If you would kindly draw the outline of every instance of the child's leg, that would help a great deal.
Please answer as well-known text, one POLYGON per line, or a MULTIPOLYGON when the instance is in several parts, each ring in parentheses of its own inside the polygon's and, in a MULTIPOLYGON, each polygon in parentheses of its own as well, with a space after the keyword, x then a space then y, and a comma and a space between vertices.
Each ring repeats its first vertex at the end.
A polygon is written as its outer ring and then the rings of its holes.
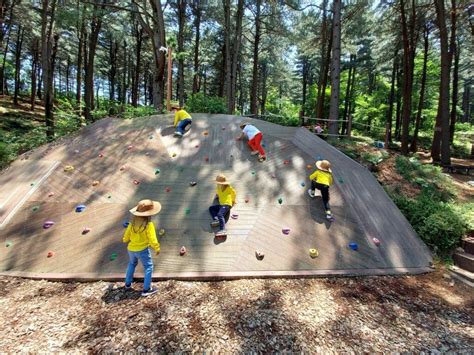
POLYGON ((192 123, 192 120, 190 119, 186 119, 181 122, 183 122, 182 127, 182 133, 184 134, 185 131, 187 126, 189 125, 189 127, 192 123))
POLYGON ((330 213, 329 198, 330 200, 329 191, 329 187, 325 185, 321 185, 323 186, 320 188, 323 202, 326 213, 330 213))
POLYGON ((256 149, 261 154, 259 155, 263 157, 265 156, 265 152, 262 146, 261 145, 261 141, 263 137, 262 133, 258 133, 254 138, 254 142, 256 149))
POLYGON ((313 180, 311 180, 311 189, 314 193, 317 187, 317 183, 313 180))
POLYGON ((252 152, 253 151, 257 151, 257 148, 255 144, 255 137, 253 138, 249 140, 248 139, 248 144, 252 152))
POLYGON ((144 271, 144 289, 145 291, 150 289, 151 288, 151 284, 153 269, 153 262, 149 248, 146 248, 146 249, 140 252, 139 253, 139 257, 143 265, 144 271))
POLYGON ((135 269, 138 263, 138 259, 135 253, 130 251, 128 251, 129 257, 129 261, 126 273, 126 276, 125 283, 127 286, 132 284, 133 280, 133 277, 135 269))
POLYGON ((220 208, 218 213, 217 216, 218 219, 220 224, 220 230, 225 230, 225 218, 226 214, 230 211, 230 206, 228 205, 220 205, 220 208))
POLYGON ((214 205, 209 207, 209 211, 213 220, 217 218, 221 205, 214 205))

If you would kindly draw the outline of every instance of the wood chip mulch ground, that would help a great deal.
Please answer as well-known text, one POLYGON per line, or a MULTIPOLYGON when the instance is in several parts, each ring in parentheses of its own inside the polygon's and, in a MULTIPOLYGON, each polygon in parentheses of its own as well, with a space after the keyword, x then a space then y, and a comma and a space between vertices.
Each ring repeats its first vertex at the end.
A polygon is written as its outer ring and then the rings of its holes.
POLYGON ((471 288, 450 278, 446 272, 440 270, 427 275, 399 277, 251 280, 220 282, 185 282, 169 281, 153 283, 161 291, 145 299, 139 295, 141 284, 134 285, 135 291, 124 290, 122 283, 64 283, 0 277, 0 352, 112 352, 117 351, 150 352, 280 352, 284 351, 325 353, 332 352, 441 352, 474 353, 474 336, 473 319, 474 293, 471 288))

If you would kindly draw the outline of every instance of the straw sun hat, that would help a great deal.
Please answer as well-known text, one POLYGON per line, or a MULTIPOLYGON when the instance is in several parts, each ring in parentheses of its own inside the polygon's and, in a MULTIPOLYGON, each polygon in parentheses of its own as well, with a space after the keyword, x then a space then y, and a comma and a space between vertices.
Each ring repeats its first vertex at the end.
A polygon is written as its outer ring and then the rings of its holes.
POLYGON ((138 205, 131 209, 129 212, 136 216, 142 216, 140 217, 150 216, 158 214, 161 210, 161 205, 159 202, 146 199, 147 200, 143 200, 139 201, 138 205))
POLYGON ((215 183, 221 185, 229 185, 230 183, 230 182, 226 177, 225 175, 221 174, 217 175, 217 176, 215 180, 215 183))
POLYGON ((325 160, 319 160, 321 161, 317 161, 315 165, 319 170, 326 171, 332 173, 331 167, 331 163, 329 161, 325 160))

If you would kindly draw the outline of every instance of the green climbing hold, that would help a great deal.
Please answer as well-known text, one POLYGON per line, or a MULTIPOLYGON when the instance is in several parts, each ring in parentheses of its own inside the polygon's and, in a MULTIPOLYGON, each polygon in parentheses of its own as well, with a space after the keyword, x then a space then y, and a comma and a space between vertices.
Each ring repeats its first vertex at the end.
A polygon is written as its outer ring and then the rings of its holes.
POLYGON ((110 199, 113 197, 110 195, 109 194, 107 198, 110 199))
POLYGON ((256 175, 256 171, 252 171, 251 173, 252 175, 256 175))
POLYGON ((14 244, 11 242, 7 241, 6 243, 6 247, 10 247, 14 244))
POLYGON ((32 209, 33 212, 35 212, 39 210, 39 206, 34 206, 32 209))
POLYGON ((342 184, 343 182, 344 184, 344 181, 342 177, 339 177, 338 180, 338 182, 342 184))
POLYGON ((31 183, 30 186, 34 186, 35 184, 36 183, 31 183))
POLYGON ((186 208, 185 210, 185 214, 188 215, 189 215, 191 211, 190 208, 186 208))
POLYGON ((282 197, 278 198, 278 203, 281 204, 283 203, 283 199, 281 198, 282 197))
POLYGON ((156 169, 155 171, 155 175, 161 174, 160 173, 160 169, 156 169))
POLYGON ((112 261, 114 261, 117 257, 117 252, 116 254, 115 252, 111 254, 110 259, 112 261))

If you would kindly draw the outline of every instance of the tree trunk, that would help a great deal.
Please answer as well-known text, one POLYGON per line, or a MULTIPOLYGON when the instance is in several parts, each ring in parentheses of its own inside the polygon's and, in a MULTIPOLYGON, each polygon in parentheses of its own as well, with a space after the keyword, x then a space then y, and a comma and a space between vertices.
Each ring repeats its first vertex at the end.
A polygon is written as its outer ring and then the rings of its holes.
POLYGON ((259 85, 258 70, 259 45, 261 36, 261 25, 260 21, 261 7, 262 0, 256 0, 255 30, 254 42, 253 59, 252 81, 250 97, 250 110, 251 114, 258 115, 258 83, 259 85))
POLYGON ((393 110, 395 95, 395 85, 396 75, 398 71, 398 47, 394 56, 392 73, 391 78, 391 87, 389 97, 388 108, 386 122, 386 145, 392 141, 392 124, 393 110))
MULTIPOLYGON (((87 62, 85 68, 85 90, 84 94, 85 104, 85 119, 89 122, 93 122, 92 110, 94 109, 94 63, 99 32, 100 32, 102 24, 102 14, 99 13, 100 11, 98 2, 94 2, 94 5, 92 17, 90 25, 91 27, 91 31, 89 36, 88 47, 88 51, 87 62)), ((102 4, 101 9, 105 8, 102 4)))
POLYGON ((177 50, 179 54, 178 57, 178 81, 177 85, 179 106, 182 107, 184 106, 184 95, 185 91, 184 82, 184 59, 183 55, 184 51, 184 28, 186 20, 186 6, 187 0, 177 0, 178 20, 178 38, 177 42, 178 46, 177 50))
POLYGON ((5 68, 6 58, 8 50, 10 39, 11 38, 10 33, 11 26, 13 22, 13 11, 16 4, 16 0, 13 0, 9 9, 9 16, 8 23, 4 27, 4 19, 6 15, 8 5, 4 0, 0 9, 1 20, 0 29, 0 36, 1 34, 0 43, 0 47, 3 43, 4 38, 6 32, 8 35, 3 56, 2 65, 0 69, 0 95, 4 95, 6 92, 6 85, 5 68))
POLYGON ((117 63, 118 43, 112 38, 111 34, 109 38, 110 43, 109 54, 109 62, 110 66, 109 73, 109 99, 111 100, 115 100, 116 94, 115 96, 116 83, 117 67, 117 63))
POLYGON ((31 111, 34 111, 35 107, 36 92, 37 80, 37 72, 39 64, 39 41, 38 37, 34 37, 32 40, 32 46, 31 51, 32 55, 31 68, 31 94, 30 101, 31 111))
POLYGON ((20 82, 21 60, 21 53, 24 36, 24 27, 23 29, 21 25, 18 26, 18 31, 16 44, 15 55, 15 69, 14 92, 14 105, 18 105, 18 98, 20 86, 20 82))
POLYGON ((464 86, 462 100, 462 112, 463 110, 462 122, 466 123, 470 121, 471 112, 470 114, 471 105, 470 102, 471 102, 470 97, 470 87, 471 89, 470 79, 464 81, 464 86))
MULTIPOLYGON (((83 63, 82 59, 84 55, 85 30, 85 20, 82 16, 81 25, 79 38, 78 53, 77 57, 76 88, 76 101, 78 108, 78 115, 81 116, 81 110, 82 88, 82 71, 83 71, 82 67, 83 63)), ((80 126, 80 119, 79 124, 80 126)))
POLYGON ((194 58, 194 64, 193 87, 193 94, 200 91, 199 68, 199 55, 200 33, 200 28, 202 11, 199 0, 194 1, 193 7, 193 11, 195 18, 195 23, 194 21, 195 29, 195 37, 194 58))
MULTIPOLYGON (((332 42, 326 47, 327 39, 328 35, 327 34, 328 21, 327 16, 327 6, 328 0, 323 0, 322 5, 323 15, 322 13, 321 32, 321 61, 319 73, 317 95, 316 100, 316 118, 322 118, 324 108, 325 88, 326 88, 327 76, 329 65, 330 50, 332 45, 332 42)), ((332 39, 332 35, 328 37, 330 37, 330 42, 332 39)))
POLYGON ((396 101, 396 108, 395 137, 397 141, 400 141, 401 135, 401 112, 402 104, 401 100, 402 78, 402 74, 403 70, 398 70, 397 73, 397 80, 396 101))
POLYGON ((446 20, 445 9, 443 0, 435 0, 437 24, 439 28, 439 33, 441 56, 440 94, 439 99, 437 119, 433 140, 432 149, 432 157, 434 161, 439 160, 439 153, 441 153, 441 163, 445 165, 450 165, 450 144, 449 140, 450 136, 449 127, 449 103, 450 63, 448 44, 448 38, 446 26, 446 20))
MULTIPOLYGON (((307 91, 308 79, 309 65, 307 57, 303 57, 302 60, 302 96, 301 115, 304 116, 305 114, 305 110, 307 91)), ((304 118, 302 122, 304 123, 304 118)))
POLYGON ((230 95, 228 98, 228 113, 233 114, 235 110, 236 95, 237 73, 237 65, 239 60, 241 43, 242 41, 242 23, 244 8, 244 0, 238 0, 237 10, 236 17, 236 25, 235 34, 232 47, 232 54, 231 58, 232 62, 231 69, 231 76, 230 95))
POLYGON ((349 104, 351 97, 350 98, 351 88, 352 78, 353 72, 355 68, 355 54, 350 54, 349 70, 347 84, 346 89, 344 106, 343 119, 341 131, 341 135, 345 135, 346 134, 347 120, 348 114, 349 104))
POLYGON ((230 0, 223 0, 224 12, 224 74, 224 80, 223 93, 226 100, 228 110, 229 108, 228 102, 229 103, 231 92, 231 73, 232 67, 230 39, 231 33, 231 29, 230 22, 231 12, 230 8, 231 4, 230 0))
POLYGON ((424 43, 423 62, 421 82, 420 89, 420 93, 417 114, 415 124, 415 128, 410 148, 411 152, 417 152, 417 141, 419 129, 421 123, 422 113, 424 103, 425 87, 426 83, 428 54, 429 44, 429 30, 428 26, 425 26, 424 35, 423 33, 424 43))
POLYGON ((415 17, 415 1, 412 2, 412 14, 410 20, 410 33, 408 30, 408 20, 406 15, 405 0, 400 0, 401 12, 403 47, 404 54, 403 57, 403 71, 404 75, 403 86, 403 102, 401 124, 402 128, 401 137, 401 153, 404 155, 408 155, 409 149, 408 145, 409 135, 409 127, 411 115, 412 94, 413 88, 413 62, 415 54, 415 45, 414 41, 415 35, 415 31, 414 24, 416 20, 415 17))
POLYGON ((341 23, 340 19, 341 15, 341 0, 333 0, 333 32, 332 36, 333 40, 332 42, 331 71, 331 95, 329 119, 329 134, 334 135, 338 134, 339 99, 340 91, 340 62, 341 40, 341 23))
POLYGON ((139 86, 141 67, 141 56, 143 37, 143 29, 137 22, 135 25, 136 52, 135 54, 136 62, 134 67, 134 71, 132 83, 132 106, 137 107, 139 98, 139 86))

